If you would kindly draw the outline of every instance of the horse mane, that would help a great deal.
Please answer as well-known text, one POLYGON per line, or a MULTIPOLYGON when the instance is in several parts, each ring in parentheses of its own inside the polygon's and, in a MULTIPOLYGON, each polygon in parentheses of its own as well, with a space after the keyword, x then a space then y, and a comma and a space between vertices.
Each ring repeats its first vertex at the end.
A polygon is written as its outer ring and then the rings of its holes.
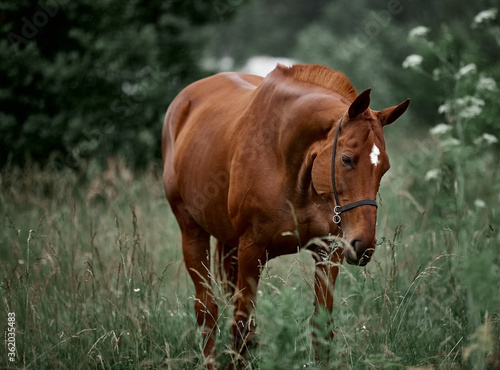
POLYGON ((321 65, 313 64, 296 64, 290 67, 278 64, 276 68, 282 72, 285 76, 291 77, 296 80, 313 84, 326 88, 339 94, 351 102, 355 100, 358 95, 355 89, 348 78, 342 73, 321 65))

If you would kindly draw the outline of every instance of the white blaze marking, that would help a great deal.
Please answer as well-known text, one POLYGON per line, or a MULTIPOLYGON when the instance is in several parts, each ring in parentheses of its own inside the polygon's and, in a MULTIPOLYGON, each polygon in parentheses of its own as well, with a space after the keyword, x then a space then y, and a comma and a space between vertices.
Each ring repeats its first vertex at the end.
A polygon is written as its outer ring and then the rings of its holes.
POLYGON ((374 143, 370 154, 370 158, 371 162, 375 167, 378 165, 379 161, 380 150, 379 149, 374 143))

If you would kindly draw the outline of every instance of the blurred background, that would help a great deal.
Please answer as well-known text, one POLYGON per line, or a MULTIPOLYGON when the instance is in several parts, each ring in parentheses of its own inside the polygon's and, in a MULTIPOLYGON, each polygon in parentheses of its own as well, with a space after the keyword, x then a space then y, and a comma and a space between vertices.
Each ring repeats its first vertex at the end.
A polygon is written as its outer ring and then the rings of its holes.
MULTIPOLYGON (((500 2, 496 0, 328 0, 98 0, 0 0, 0 290, 2 296, 0 326, 7 325, 7 313, 15 313, 16 343, 15 364, 1 358, 0 364, 36 368, 178 368, 203 369, 202 345, 193 311, 194 291, 183 264, 179 230, 163 193, 160 139, 164 115, 172 99, 188 84, 219 71, 243 71, 265 75, 278 63, 318 63, 346 73, 358 91, 372 87, 372 109, 379 110, 411 98, 410 108, 398 122, 384 130, 392 169, 383 178, 379 193, 377 254, 366 268, 343 266, 335 290, 335 339, 326 343, 332 353, 328 363, 318 364, 311 346, 313 263, 307 252, 270 261, 261 278, 257 318, 263 330, 259 334, 259 344, 248 358, 247 368, 277 369, 322 368, 363 369, 500 369, 500 93, 500 2)), ((233 344, 227 334, 232 323, 232 298, 218 292, 220 329, 217 333, 218 364, 229 363, 233 344)), ((324 317, 327 330, 331 317, 324 317)))
POLYGON ((455 119, 456 112, 437 111, 442 104, 451 103, 450 110, 475 107, 482 111, 474 116, 470 131, 466 130, 466 140, 473 140, 485 133, 499 137, 500 124, 496 124, 499 106, 491 103, 497 87, 495 78, 500 74, 500 31, 497 11, 498 1, 484 0, 474 2, 390 0, 368 1, 280 0, 269 2, 262 0, 211 0, 127 1, 107 0, 99 2, 55 0, 0 2, 1 33, 0 52, 2 63, 0 74, 0 165, 1 169, 35 163, 78 169, 91 158, 101 162, 108 156, 120 156, 131 167, 143 167, 160 157, 159 142, 163 115, 173 97, 191 82, 221 70, 242 70, 265 75, 279 61, 318 63, 345 72, 358 90, 373 87, 373 110, 396 104, 410 96, 413 106, 404 122, 398 123, 407 138, 416 137, 439 123, 455 119), (477 94, 481 100, 466 101, 459 107, 449 100, 477 94), (472 66, 464 76, 456 77, 461 67, 472 66), (412 64, 404 63, 407 57, 417 55, 412 64), (482 86, 464 86, 484 81, 482 86))

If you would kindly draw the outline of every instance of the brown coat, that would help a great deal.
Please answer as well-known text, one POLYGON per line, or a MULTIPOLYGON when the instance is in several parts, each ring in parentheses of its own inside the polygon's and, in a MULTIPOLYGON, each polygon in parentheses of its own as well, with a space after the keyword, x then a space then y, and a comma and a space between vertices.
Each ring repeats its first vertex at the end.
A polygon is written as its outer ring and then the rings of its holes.
POLYGON ((407 108, 409 101, 379 112, 369 109, 369 90, 359 95, 343 74, 318 65, 298 65, 287 67, 279 66, 265 78, 241 73, 222 73, 196 82, 184 89, 171 104, 166 115, 162 138, 165 193, 181 228, 184 259, 195 285, 197 301, 195 306, 200 326, 204 323, 206 339, 205 354, 210 364, 214 343, 210 333, 216 325, 217 311, 209 285, 209 236, 216 237, 222 269, 229 281, 228 286, 236 291, 234 335, 237 348, 240 352, 253 327, 249 320, 255 300, 260 268, 269 259, 294 252, 305 246, 314 251, 316 262, 316 307, 323 305, 332 310, 332 291, 338 269, 333 263, 326 268, 321 254, 328 253, 332 262, 341 263, 344 257, 352 264, 367 264, 375 248, 376 207, 362 206, 342 214, 341 230, 331 221, 335 204, 331 179, 332 144, 339 119, 343 121, 336 149, 335 172, 336 185, 340 203, 346 204, 362 199, 375 199, 382 176, 389 168, 382 127, 397 119, 407 108), (311 239, 331 235, 344 237, 343 248, 331 253, 326 243, 307 244, 311 239))

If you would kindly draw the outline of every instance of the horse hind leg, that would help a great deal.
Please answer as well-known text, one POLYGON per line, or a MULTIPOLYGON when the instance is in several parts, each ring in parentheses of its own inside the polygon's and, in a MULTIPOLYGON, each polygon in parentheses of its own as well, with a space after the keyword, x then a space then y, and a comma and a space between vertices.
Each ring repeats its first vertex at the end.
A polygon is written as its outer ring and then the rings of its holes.
POLYGON ((182 205, 176 207, 172 207, 181 229, 182 239, 182 248, 185 265, 194 284, 195 290, 195 298, 194 307, 198 325, 202 328, 204 348, 205 365, 209 368, 215 368, 215 332, 217 324, 218 314, 218 308, 213 293, 211 281, 212 277, 210 270, 210 236, 206 231, 201 228, 182 205))
POLYGON ((238 277, 237 274, 238 269, 237 254, 237 247, 233 247, 218 240, 217 239, 215 255, 215 263, 214 265, 217 279, 221 283, 224 293, 230 300, 234 295, 238 277))

